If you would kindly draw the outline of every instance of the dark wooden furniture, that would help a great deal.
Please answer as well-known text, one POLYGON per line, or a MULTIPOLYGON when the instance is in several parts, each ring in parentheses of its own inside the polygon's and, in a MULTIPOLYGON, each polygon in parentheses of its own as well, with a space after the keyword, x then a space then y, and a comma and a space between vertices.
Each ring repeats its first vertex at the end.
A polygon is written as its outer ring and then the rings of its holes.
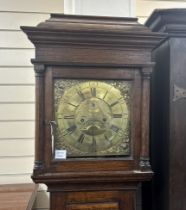
POLYGON ((9 209, 18 210, 32 210, 34 202, 36 197, 38 186, 39 185, 33 184, 7 184, 3 185, 0 185, 0 210, 11 210, 9 209))
MULTIPOLYGON (((22 27, 22 30, 27 34, 29 39, 33 42, 36 48, 36 58, 32 60, 35 69, 36 77, 36 135, 35 164, 32 178, 37 183, 45 183, 48 187, 51 197, 51 210, 67 209, 68 210, 98 209, 111 210, 135 210, 136 191, 139 183, 150 180, 153 173, 149 161, 149 96, 150 76, 154 65, 151 61, 151 51, 164 36, 159 33, 153 33, 145 27, 137 23, 137 18, 121 18, 101 17, 75 16, 56 14, 52 14, 50 19, 36 27, 22 27), (130 152, 126 155, 120 155, 93 157, 71 157, 64 160, 55 158, 55 128, 51 125, 54 124, 56 110, 54 108, 55 97, 54 88, 56 79, 64 80, 69 79, 80 80, 119 81, 129 82, 131 86, 130 99, 130 125, 129 132, 130 152)), ((76 131, 76 126, 74 125, 66 130, 68 133, 63 135, 62 139, 76 131)), ((111 125, 113 132, 117 133, 121 129, 111 125)), ((65 116, 66 119, 73 120, 74 116, 65 116)), ((114 103, 109 105, 111 107, 118 103, 114 103)), ((77 107, 73 103, 71 106, 77 107)), ((95 129, 94 125, 91 129, 95 129)))
POLYGON ((145 24, 153 31, 158 32, 163 32, 167 33, 167 39, 162 42, 153 52, 154 61, 157 63, 152 78, 152 116, 151 136, 152 142, 151 148, 152 154, 151 153, 152 166, 155 173, 152 186, 152 200, 151 207, 147 209, 162 210, 171 210, 186 209, 186 201, 185 197, 186 193, 186 189, 185 185, 186 179, 186 148, 186 69, 186 9, 165 9, 160 10, 155 10, 145 24))

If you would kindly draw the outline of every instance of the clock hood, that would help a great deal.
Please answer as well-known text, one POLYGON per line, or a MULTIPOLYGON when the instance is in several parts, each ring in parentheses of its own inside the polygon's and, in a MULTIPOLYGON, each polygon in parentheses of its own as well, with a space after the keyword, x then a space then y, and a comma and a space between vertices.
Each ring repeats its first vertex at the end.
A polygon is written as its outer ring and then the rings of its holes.
POLYGON ((138 49, 141 48, 146 49, 144 48, 152 49, 165 37, 164 34, 151 32, 151 30, 145 26, 137 22, 137 18, 117 17, 91 16, 70 15, 58 14, 51 14, 51 17, 46 21, 39 24, 35 27, 28 27, 22 26, 21 29, 26 33, 33 44, 44 44, 71 45, 71 44, 81 46, 89 45, 107 47, 132 48, 138 49))

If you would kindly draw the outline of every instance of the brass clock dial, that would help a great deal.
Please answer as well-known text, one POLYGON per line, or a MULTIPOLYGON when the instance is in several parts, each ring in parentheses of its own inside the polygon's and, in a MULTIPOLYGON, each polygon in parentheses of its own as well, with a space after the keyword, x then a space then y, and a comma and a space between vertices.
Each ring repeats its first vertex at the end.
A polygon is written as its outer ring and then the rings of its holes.
POLYGON ((101 81, 73 80, 55 80, 55 120, 57 124, 55 131, 55 149, 66 149, 68 157, 97 156, 107 156, 130 155, 129 117, 129 113, 130 93, 131 86, 129 82, 119 81, 101 81))

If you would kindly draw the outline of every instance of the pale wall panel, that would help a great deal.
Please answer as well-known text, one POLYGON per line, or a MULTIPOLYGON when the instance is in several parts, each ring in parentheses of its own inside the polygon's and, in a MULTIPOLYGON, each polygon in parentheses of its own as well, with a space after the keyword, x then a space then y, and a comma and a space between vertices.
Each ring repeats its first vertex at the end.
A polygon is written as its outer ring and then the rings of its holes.
POLYGON ((154 9, 173 8, 186 8, 186 2, 182 1, 166 1, 158 0, 160 1, 154 0, 137 0, 136 3, 137 12, 136 13, 137 16, 146 17, 150 15, 154 9))
MULTIPOLYGON (((63 0, 34 0, 30 1, 20 0, 0 0, 1 9, 0 14, 0 85, 0 156, 2 156, 0 159, 0 184, 17 183, 25 183, 32 182, 30 177, 32 172, 34 159, 33 155, 34 151, 34 133, 35 128, 34 115, 34 98, 35 91, 34 82, 34 73, 30 59, 35 57, 33 46, 24 33, 20 30, 20 26, 35 26, 39 23, 44 21, 50 17, 49 13, 56 12, 63 12, 63 0)), ((46 186, 39 188, 40 193, 37 202, 36 210, 43 209, 41 210, 48 209, 48 193, 45 200, 44 191, 46 190, 46 186)))
POLYGON ((133 0, 115 0, 117 1, 111 0, 75 0, 74 3, 74 12, 75 14, 88 15, 108 16, 114 16, 125 17, 129 17, 134 16, 133 12, 134 2, 133 0))
POLYGON ((33 86, 0 86, 0 103, 3 102, 34 102, 35 98, 35 87, 33 86))
POLYGON ((0 121, 17 120, 34 120, 35 118, 35 104, 0 104, 0 121))
POLYGON ((34 49, 18 49, 20 50, 12 49, 0 49, 0 66, 31 66, 32 64, 31 65, 30 59, 35 57, 34 49))
POLYGON ((6 157, 7 155, 8 157, 15 156, 34 156, 34 139, 30 140, 0 140, 0 158, 4 156, 6 157))
POLYGON ((30 42, 28 40, 24 33, 21 31, 0 31, 0 48, 34 48, 33 44, 30 42))
POLYGON ((138 17, 138 21, 140 24, 144 24, 146 22, 147 18, 148 17, 138 17))
POLYGON ((0 0, 1 10, 2 11, 11 11, 36 12, 63 12, 63 0, 34 0, 30 1, 26 0, 13 0, 15 1, 9 0, 0 0))
POLYGON ((38 192, 39 191, 47 191, 47 186, 44 184, 39 184, 38 192))
POLYGON ((41 209, 45 208, 48 209, 49 207, 49 193, 45 191, 38 191, 36 200, 34 205, 34 209, 41 209))
POLYGON ((39 187, 36 200, 34 206, 33 210, 38 209, 46 209, 48 210, 49 208, 50 202, 50 198, 49 198, 50 196, 48 192, 47 191, 47 186, 43 184, 40 184, 39 187))
POLYGON ((16 174, 18 175, 14 174, 10 175, 4 174, 6 175, 0 175, 0 184, 8 184, 6 183, 11 184, 26 183, 31 183, 33 182, 31 178, 31 174, 16 174))
POLYGON ((34 158, 32 157, 26 157, 22 158, 0 158, 0 174, 18 174, 31 173, 33 168, 34 158))
MULTIPOLYGON (((6 12, 1 13, 0 11, 0 21, 1 19, 0 27, 0 31, 1 29, 12 30, 20 30, 20 26, 35 26, 39 23, 44 21, 50 17, 50 15, 48 14, 44 14, 28 13, 24 13, 8 12, 4 13, 6 12)), ((28 43, 29 45, 29 41, 28 39, 28 43)), ((26 35, 25 36, 26 38, 26 35)))
POLYGON ((35 82, 35 77, 33 67, 23 68, 19 68, 13 67, 11 68, 0 68, 0 84, 34 84, 35 82))
POLYGON ((35 125, 34 121, 32 122, 0 122, 0 138, 2 139, 11 138, 15 139, 16 138, 34 138, 35 125))

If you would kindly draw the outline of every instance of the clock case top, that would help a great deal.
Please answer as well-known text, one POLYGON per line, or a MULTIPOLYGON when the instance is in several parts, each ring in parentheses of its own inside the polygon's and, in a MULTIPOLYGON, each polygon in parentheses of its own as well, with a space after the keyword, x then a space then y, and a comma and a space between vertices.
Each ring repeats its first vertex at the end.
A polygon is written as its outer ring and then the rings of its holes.
POLYGON ((164 39, 164 34, 151 32, 148 28, 138 23, 136 18, 124 18, 102 17, 51 14, 50 19, 41 23, 36 27, 21 27, 31 41, 35 46, 35 59, 32 59, 36 75, 36 130, 35 153, 35 163, 33 177, 34 181, 46 183, 61 182, 85 183, 91 180, 113 181, 136 181, 134 182, 149 180, 153 174, 149 162, 149 97, 150 77, 154 64, 151 60, 151 52, 154 47, 164 39), (132 101, 131 133, 132 151, 130 157, 126 158, 101 158, 69 159, 62 161, 57 161, 53 160, 52 152, 51 133, 49 124, 53 117, 53 84, 55 78, 102 80, 123 80, 132 81, 133 86, 132 101))

